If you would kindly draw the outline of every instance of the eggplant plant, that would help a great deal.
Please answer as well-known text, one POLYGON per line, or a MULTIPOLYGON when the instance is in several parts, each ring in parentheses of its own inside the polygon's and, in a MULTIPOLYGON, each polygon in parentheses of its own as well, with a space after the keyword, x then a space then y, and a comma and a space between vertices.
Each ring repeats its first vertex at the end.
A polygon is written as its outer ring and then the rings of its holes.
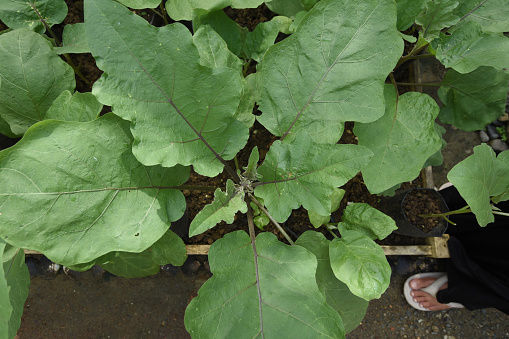
MULTIPOLYGON (((157 273, 161 264, 182 265, 186 258, 185 244, 169 227, 185 213, 186 203, 182 190, 205 189, 188 185, 192 167, 196 176, 215 177, 224 172, 229 176, 225 187, 214 188, 214 200, 197 214, 189 226, 189 236, 201 234, 223 221, 232 224, 238 212, 247 214, 249 233, 238 229, 212 244, 208 257, 213 274, 189 305, 185 315, 186 328, 193 337, 235 338, 242 337, 343 337, 360 323, 372 298, 379 298, 389 285, 391 271, 381 247, 373 241, 384 238, 396 228, 393 220, 367 204, 351 204, 344 212, 336 234, 307 231, 295 240, 281 226, 296 208, 305 207, 315 228, 328 223, 345 192, 340 188, 360 171, 370 193, 381 194, 417 177, 424 165, 441 163, 442 131, 435 119, 469 130, 480 129, 503 114, 509 79, 507 68, 509 16, 501 1, 407 0, 336 0, 308 1, 271 0, 265 4, 279 15, 249 31, 228 18, 222 8, 252 8, 264 3, 259 0, 190 1, 176 0, 84 0, 84 22, 65 26, 61 41, 51 28, 64 20, 68 10, 63 0, 3 0, 0 4, 0 20, 10 28, 0 34, 0 134, 23 139, 0 153, 0 337, 15 337, 30 283, 21 248, 39 251, 53 261, 79 271, 98 265, 119 276, 138 277, 157 273), (430 96, 417 92, 400 93, 416 84, 398 82, 393 73, 414 59, 434 56, 449 69, 443 81, 437 85, 444 105, 440 107, 430 96), (262 161, 255 146, 247 163, 237 168, 231 164, 248 142, 255 119, 277 138, 262 161), (75 76, 84 77, 68 54, 91 53, 103 74, 88 93, 75 92, 75 76), (255 231, 252 203, 286 237, 285 244, 269 232, 255 231), (161 27, 155 27, 129 9, 150 8, 165 21, 161 27), (338 144, 347 122, 353 122, 358 145, 338 144), (178 22, 168 24, 168 16, 174 20, 192 20, 193 32, 178 22), (246 75, 249 65, 256 62, 256 72, 246 75), (111 112, 100 115, 103 105, 111 106, 111 112), (262 114, 253 115, 255 102, 262 114), (275 44, 279 32, 287 36, 275 44), (404 53, 404 39, 409 47, 404 53)), ((466 174, 458 170, 451 173, 460 191, 472 193, 478 173, 466 174)), ((495 192, 501 200, 508 200, 509 182, 504 181, 495 192)), ((505 154, 496 171, 509 169, 505 154)), ((495 178, 478 183, 489 188, 495 178)))

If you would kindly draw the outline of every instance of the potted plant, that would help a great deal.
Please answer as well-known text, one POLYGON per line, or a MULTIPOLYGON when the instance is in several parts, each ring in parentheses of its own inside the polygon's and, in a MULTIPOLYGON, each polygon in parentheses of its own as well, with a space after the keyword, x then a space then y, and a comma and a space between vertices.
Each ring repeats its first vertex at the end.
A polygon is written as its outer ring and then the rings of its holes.
POLYGON ((357 204, 348 207, 330 240, 319 232, 306 232, 295 241, 280 226, 298 206, 308 210, 315 226, 327 222, 343 185, 361 170, 366 186, 376 195, 416 177, 427 161, 436 162, 442 145, 440 128, 434 123, 438 114, 444 122, 470 129, 490 122, 502 113, 509 77, 505 69, 507 19, 486 2, 422 1, 418 6, 392 1, 306 1, 290 7, 282 0, 267 2, 267 6, 280 15, 257 26, 252 32, 238 26, 221 11, 224 6, 247 7, 259 5, 263 1, 185 2, 169 0, 157 12, 165 19, 193 19, 193 34, 179 22, 156 28, 124 6, 155 8, 161 1, 84 0, 85 23, 65 27, 62 42, 39 35, 65 18, 65 3, 61 0, 47 0, 52 6, 4 1, 0 6, 0 19, 13 30, 0 35, 0 132, 8 136, 24 136, 16 145, 0 152, 0 249, 3 265, 0 296, 7 306, 0 316, 2 335, 12 337, 17 329, 29 282, 20 247, 39 251, 55 262, 80 271, 97 264, 121 276, 153 275, 163 263, 182 264, 186 257, 184 243, 168 226, 183 215, 186 205, 182 190, 194 189, 188 183, 191 167, 197 176, 213 178, 226 173, 225 187, 214 188, 214 201, 197 214, 190 226, 190 236, 200 234, 222 221, 232 223, 237 213, 247 213, 248 230, 229 233, 212 245, 208 256, 213 274, 186 309, 186 327, 193 337, 282 336, 314 337, 321 336, 342 337, 361 322, 370 299, 378 298, 389 285, 390 268, 380 247, 372 239, 385 237, 395 228, 393 220, 367 205, 357 204), (392 71, 419 57, 435 57, 450 68, 439 88, 445 105, 442 110, 430 96, 415 92, 401 93, 401 88, 414 85, 398 82, 392 71), (89 94, 74 93, 74 70, 79 77, 79 67, 65 63, 55 53, 82 53, 90 51, 103 73, 89 94), (258 149, 253 148, 246 163, 235 166, 235 157, 251 137, 255 119, 276 137, 260 165, 258 149), (287 244, 277 240, 274 234, 255 230, 251 202, 284 234, 287 244), (338 144, 346 121, 354 121, 358 145, 338 144), (498 19, 489 24, 469 14, 473 12, 498 19), (103 105, 111 106, 111 112, 98 117, 103 105), (470 114, 480 106, 487 111, 483 116, 470 114), (274 44, 279 31, 290 36, 274 44), (257 62, 255 74, 247 75, 250 64, 257 62), (262 115, 255 117, 252 112, 255 101, 262 115), (490 44, 501 44, 502 49, 489 49, 490 44), (404 38, 410 48, 404 53, 404 38), (464 103, 455 99, 464 94, 464 103))

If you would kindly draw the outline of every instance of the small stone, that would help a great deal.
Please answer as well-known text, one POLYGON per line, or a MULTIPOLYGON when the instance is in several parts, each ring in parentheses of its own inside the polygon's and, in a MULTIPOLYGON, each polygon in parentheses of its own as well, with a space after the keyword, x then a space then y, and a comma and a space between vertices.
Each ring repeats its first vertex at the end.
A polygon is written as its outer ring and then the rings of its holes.
POLYGON ((495 139, 490 142, 490 146, 492 147, 495 152, 501 152, 505 151, 509 149, 509 145, 504 141, 499 139, 495 139))
POLYGON ((499 132, 497 131, 496 126, 492 125, 494 124, 490 124, 486 126, 486 128, 487 132, 491 140, 492 139, 499 139, 501 136, 499 132))
POLYGON ((438 326, 434 325, 432 327, 432 331, 436 333, 436 332, 440 331, 439 330, 438 326))
POLYGON ((161 272, 166 276, 172 277, 178 274, 179 267, 170 264, 166 264, 168 265, 161 266, 161 272))
POLYGON ((509 122, 509 113, 506 112, 505 114, 498 118, 498 121, 503 122, 509 122))
POLYGON ((204 268, 208 273, 212 273, 210 268, 210 264, 209 264, 208 260, 206 261, 202 264, 204 268))
POLYGON ((480 131, 479 132, 480 141, 483 143, 485 143, 489 142, 490 139, 488 133, 486 131, 482 130, 480 131))

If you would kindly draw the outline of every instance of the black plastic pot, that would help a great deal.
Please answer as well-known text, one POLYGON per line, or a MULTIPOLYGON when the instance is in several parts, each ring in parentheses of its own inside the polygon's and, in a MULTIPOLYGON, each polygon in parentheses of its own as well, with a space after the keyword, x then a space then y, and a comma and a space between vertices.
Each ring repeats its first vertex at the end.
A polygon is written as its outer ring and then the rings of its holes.
POLYGON ((398 228, 394 233, 416 237, 438 237, 442 236, 448 227, 448 223, 444 218, 440 218, 439 222, 435 228, 425 233, 408 221, 403 206, 406 198, 409 193, 414 190, 425 190, 433 195, 435 195, 440 204, 440 207, 443 213, 450 211, 448 207, 441 195, 433 189, 423 188, 418 188, 401 191, 397 193, 392 197, 386 197, 381 200, 381 211, 388 215, 394 219, 398 228))

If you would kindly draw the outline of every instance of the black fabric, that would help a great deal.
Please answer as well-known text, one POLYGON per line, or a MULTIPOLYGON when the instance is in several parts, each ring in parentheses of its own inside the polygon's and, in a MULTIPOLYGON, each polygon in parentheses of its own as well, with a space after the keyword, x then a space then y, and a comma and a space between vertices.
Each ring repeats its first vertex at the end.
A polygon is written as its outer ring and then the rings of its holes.
MULTIPOLYGON (((470 310, 493 307, 509 315, 509 217, 495 215, 495 222, 483 227, 479 226, 473 213, 455 215, 450 218, 457 225, 450 225, 446 231, 451 237, 448 243, 451 258, 447 261, 448 288, 437 293, 437 300, 441 303, 457 302, 462 304, 470 310)), ((465 206, 465 203, 454 186, 440 191, 451 211, 465 206)), ((497 205, 502 211, 509 211, 509 202, 505 201, 497 205)))

